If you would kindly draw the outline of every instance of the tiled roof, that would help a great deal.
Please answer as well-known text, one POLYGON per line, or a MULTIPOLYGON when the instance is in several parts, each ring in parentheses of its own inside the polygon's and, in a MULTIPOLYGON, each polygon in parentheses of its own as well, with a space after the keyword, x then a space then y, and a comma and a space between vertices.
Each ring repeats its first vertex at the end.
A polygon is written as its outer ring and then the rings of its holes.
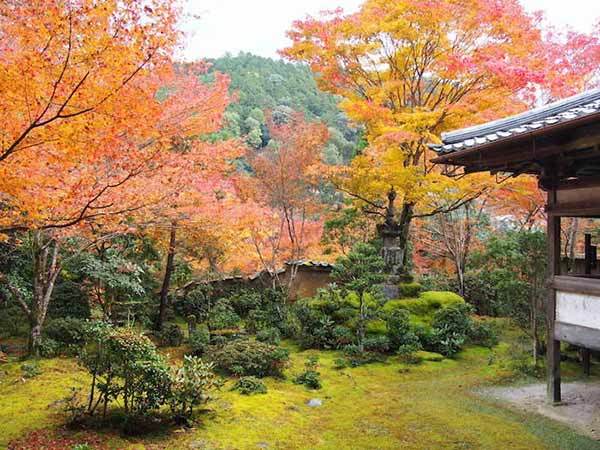
POLYGON ((496 142, 554 125, 571 121, 587 116, 600 113, 600 89, 595 89, 517 115, 480 125, 442 134, 442 144, 430 146, 441 156, 447 154, 469 149, 496 142))
POLYGON ((334 266, 333 264, 326 262, 321 261, 303 260, 293 260, 295 261, 290 261, 286 262, 286 265, 293 265, 310 267, 325 268, 333 268, 334 266))

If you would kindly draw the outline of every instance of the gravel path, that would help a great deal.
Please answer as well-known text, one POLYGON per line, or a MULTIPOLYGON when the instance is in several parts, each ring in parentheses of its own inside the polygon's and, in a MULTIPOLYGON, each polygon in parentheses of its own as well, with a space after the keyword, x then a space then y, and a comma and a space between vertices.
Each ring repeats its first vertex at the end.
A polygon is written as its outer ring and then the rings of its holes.
POLYGON ((546 385, 542 383, 517 387, 502 387, 485 389, 482 394, 501 401, 507 402, 523 410, 537 413, 567 424, 596 440, 600 440, 600 383, 592 383, 575 382, 562 384, 562 394, 563 400, 561 404, 556 406, 546 403, 546 385))

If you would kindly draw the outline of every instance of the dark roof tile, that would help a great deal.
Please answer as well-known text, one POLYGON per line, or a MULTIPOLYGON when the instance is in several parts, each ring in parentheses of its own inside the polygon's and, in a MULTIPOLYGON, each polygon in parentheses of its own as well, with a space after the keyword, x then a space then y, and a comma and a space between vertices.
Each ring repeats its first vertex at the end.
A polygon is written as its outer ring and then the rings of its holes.
POLYGON ((451 153, 468 148, 472 148, 512 137, 516 135, 525 133, 562 122, 567 122, 581 117, 600 113, 600 89, 595 89, 517 115, 480 125, 442 134, 442 144, 430 146, 441 155, 451 153))

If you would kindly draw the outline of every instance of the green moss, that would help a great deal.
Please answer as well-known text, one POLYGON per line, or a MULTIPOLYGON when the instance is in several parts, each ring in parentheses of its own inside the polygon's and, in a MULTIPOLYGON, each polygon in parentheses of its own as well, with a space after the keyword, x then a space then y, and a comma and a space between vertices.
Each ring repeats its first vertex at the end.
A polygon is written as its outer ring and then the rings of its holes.
POLYGON ((451 292, 446 292, 428 291, 423 293, 417 298, 411 298, 392 300, 388 301, 383 308, 385 312, 389 313, 397 309, 403 309, 409 311, 411 314, 422 317, 432 315, 439 309, 459 304, 464 303, 464 299, 456 294, 451 292))
POLYGON ((0 438, 0 448, 4 448, 10 440, 21 436, 25 433, 36 429, 55 425, 61 421, 56 416, 61 407, 55 402, 65 398, 72 386, 83 387, 87 382, 87 375, 79 369, 73 360, 60 358, 51 360, 42 360, 40 364, 41 374, 33 379, 22 379, 21 362, 13 362, 1 366, 1 370, 7 373, 0 376, 0 438))
MULTIPOLYGON (((343 354, 333 351, 300 351, 295 344, 284 340, 283 345, 291 351, 290 367, 285 371, 286 379, 264 378, 268 393, 257 396, 243 396, 229 390, 236 380, 229 380, 209 407, 211 411, 200 416, 196 427, 184 433, 173 433, 159 437, 139 437, 129 440, 111 435, 111 448, 220 448, 255 449, 261 447, 284 449, 310 448, 319 449, 362 448, 392 449, 407 448, 482 449, 514 448, 519 449, 590 449, 599 447, 597 443, 545 418, 508 409, 471 393, 478 388, 505 380, 506 370, 500 360, 509 352, 510 346, 504 342, 492 351, 481 347, 469 347, 454 360, 440 359, 428 353, 419 366, 407 366, 392 356, 388 361, 350 369, 335 370, 333 362, 343 354), (323 390, 312 392, 292 383, 293 375, 303 370, 305 359, 311 355, 319 355, 319 371, 323 380, 323 390), (306 404, 312 398, 320 398, 324 404, 313 409, 306 404)), ((9 373, 0 379, 0 448, 5 447, 10 440, 32 429, 60 425, 63 419, 55 402, 66 395, 70 386, 87 384, 87 376, 79 370, 73 360, 58 359, 42 362, 43 373, 35 379, 20 382, 20 363, 9 363, 0 367, 9 373)))
POLYGON ((428 291, 422 293, 419 298, 423 300, 433 309, 438 309, 444 307, 448 307, 456 305, 465 303, 464 299, 455 293, 451 292, 437 291, 428 291))
POLYGON ((367 325, 367 333, 371 335, 384 335, 387 333, 387 329, 386 322, 382 320, 372 320, 374 321, 370 321, 367 325))
POLYGON ((419 296, 423 288, 421 284, 413 281, 413 282, 398 283, 398 287, 399 293, 400 298, 413 298, 419 296))
POLYGON ((423 351, 417 351, 414 356, 419 359, 423 361, 440 362, 444 360, 444 356, 438 353, 423 351))

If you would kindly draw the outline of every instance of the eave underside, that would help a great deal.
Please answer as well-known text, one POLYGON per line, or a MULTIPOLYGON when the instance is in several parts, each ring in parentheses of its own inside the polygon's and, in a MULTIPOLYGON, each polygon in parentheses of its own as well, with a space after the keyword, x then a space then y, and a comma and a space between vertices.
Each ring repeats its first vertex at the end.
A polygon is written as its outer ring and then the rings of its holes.
POLYGON ((433 160, 435 163, 447 165, 446 173, 463 173, 486 172, 518 175, 529 174, 539 176, 541 187, 548 188, 592 183, 597 179, 600 185, 600 116, 594 115, 583 120, 561 125, 555 128, 541 130, 513 137, 509 139, 443 155, 433 160), (463 168, 459 172, 456 168, 463 168))

